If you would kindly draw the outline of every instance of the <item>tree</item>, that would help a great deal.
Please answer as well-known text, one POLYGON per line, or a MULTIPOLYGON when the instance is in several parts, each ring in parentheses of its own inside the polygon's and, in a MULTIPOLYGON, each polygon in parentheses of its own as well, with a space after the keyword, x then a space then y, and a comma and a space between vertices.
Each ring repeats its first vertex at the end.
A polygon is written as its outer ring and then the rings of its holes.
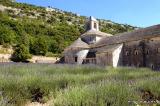
POLYGON ((31 46, 30 50, 32 54, 33 53, 35 55, 45 55, 47 53, 48 49, 47 43, 45 39, 45 37, 40 37, 34 41, 31 45, 30 48, 31 46))
POLYGON ((26 62, 28 58, 29 60, 31 58, 31 54, 29 52, 29 48, 23 44, 19 44, 21 45, 17 45, 17 47, 16 47, 11 59, 15 62, 26 62))
POLYGON ((59 45, 54 39, 50 44, 48 52, 49 51, 53 53, 58 53, 59 52, 58 48, 59 50, 59 45))
POLYGON ((30 35, 25 33, 23 33, 20 38, 20 44, 24 44, 25 46, 29 46, 30 44, 30 35))
POLYGON ((15 39, 15 35, 13 31, 5 26, 4 25, 0 25, 0 44, 9 43, 7 44, 12 44, 13 43, 15 39))

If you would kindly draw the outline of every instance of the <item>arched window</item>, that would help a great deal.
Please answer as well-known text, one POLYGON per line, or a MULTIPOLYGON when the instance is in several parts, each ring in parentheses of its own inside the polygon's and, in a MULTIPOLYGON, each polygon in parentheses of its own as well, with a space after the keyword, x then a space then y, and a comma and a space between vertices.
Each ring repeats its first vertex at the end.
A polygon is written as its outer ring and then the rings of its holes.
POLYGON ((86 25, 86 29, 89 30, 91 29, 91 27, 89 23, 86 25))
POLYGON ((92 37, 90 37, 90 41, 92 41, 92 37))
POLYGON ((152 64, 150 65, 152 69, 154 69, 154 65, 152 64))
POLYGON ((126 51, 125 54, 127 56, 129 56, 129 51, 126 51))
POLYGON ((78 57, 76 55, 75 60, 76 63, 78 61, 78 57))
POLYGON ((94 28, 97 29, 97 25, 98 24, 94 23, 94 28))
POLYGON ((160 48, 157 48, 157 53, 160 53, 160 48))
POLYGON ((148 55, 149 55, 150 52, 148 48, 146 51, 147 56, 148 55))
POLYGON ((139 54, 139 51, 137 50, 135 50, 134 54, 137 55, 139 54))

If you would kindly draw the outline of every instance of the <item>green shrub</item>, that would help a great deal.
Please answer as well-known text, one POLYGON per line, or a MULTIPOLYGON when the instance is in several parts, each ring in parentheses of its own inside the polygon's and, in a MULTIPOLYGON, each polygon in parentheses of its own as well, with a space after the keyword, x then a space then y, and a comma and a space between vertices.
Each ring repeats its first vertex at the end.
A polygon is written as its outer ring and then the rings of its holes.
POLYGON ((15 49, 14 54, 13 52, 12 57, 11 59, 15 62, 26 62, 28 58, 29 60, 31 58, 31 54, 29 52, 29 48, 24 45, 25 44, 22 44, 18 45, 15 49))

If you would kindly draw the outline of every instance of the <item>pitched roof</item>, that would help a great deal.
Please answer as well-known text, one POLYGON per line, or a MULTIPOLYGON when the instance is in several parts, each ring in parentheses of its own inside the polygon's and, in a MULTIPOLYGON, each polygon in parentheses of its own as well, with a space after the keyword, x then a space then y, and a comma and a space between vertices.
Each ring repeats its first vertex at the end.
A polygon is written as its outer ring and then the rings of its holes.
POLYGON ((118 48, 119 47, 123 45, 124 44, 114 44, 116 45, 112 45, 106 46, 102 48, 97 48, 97 53, 95 54, 99 54, 107 52, 111 52, 118 48))
POLYGON ((73 42, 70 46, 65 49, 66 50, 72 49, 73 48, 77 48, 75 49, 80 48, 89 48, 89 45, 81 40, 81 38, 78 38, 77 40, 73 42))
POLYGON ((106 37, 102 39, 93 46, 96 47, 97 47, 105 45, 116 44, 126 42, 138 40, 150 38, 160 36, 160 25, 157 25, 149 27, 136 30, 135 30, 131 32, 129 32, 118 34, 114 36, 108 37, 106 37))
POLYGON ((85 36, 92 35, 105 36, 111 36, 113 35, 109 34, 99 31, 94 30, 90 30, 81 35, 82 37, 85 36))
POLYGON ((97 19, 92 16, 90 16, 89 19, 91 21, 96 21, 99 22, 96 20, 97 19))

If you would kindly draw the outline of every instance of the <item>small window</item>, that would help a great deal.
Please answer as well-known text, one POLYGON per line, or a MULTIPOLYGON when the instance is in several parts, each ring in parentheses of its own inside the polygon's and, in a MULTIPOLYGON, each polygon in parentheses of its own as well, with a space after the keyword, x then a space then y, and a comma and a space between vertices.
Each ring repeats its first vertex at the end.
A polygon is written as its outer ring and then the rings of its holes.
POLYGON ((76 55, 75 60, 76 63, 78 59, 78 58, 76 55))
POLYGON ((89 41, 92 41, 92 37, 89 37, 89 41))
POLYGON ((88 31, 90 29, 90 25, 88 23, 86 27, 87 29, 88 31))
POLYGON ((137 55, 139 54, 139 51, 137 50, 135 50, 134 54, 137 55))
POLYGON ((160 48, 157 48, 157 53, 160 53, 160 48))
POLYGON ((149 55, 150 52, 148 48, 146 51, 147 56, 148 55, 149 55))
POLYGON ((154 65, 152 64, 151 63, 151 68, 154 69, 154 65))
POLYGON ((96 38, 94 38, 94 42, 96 42, 96 38))
POLYGON ((129 51, 126 51, 125 54, 127 57, 129 55, 129 51))
POLYGON ((98 24, 94 23, 94 28, 97 29, 97 25, 98 24))

